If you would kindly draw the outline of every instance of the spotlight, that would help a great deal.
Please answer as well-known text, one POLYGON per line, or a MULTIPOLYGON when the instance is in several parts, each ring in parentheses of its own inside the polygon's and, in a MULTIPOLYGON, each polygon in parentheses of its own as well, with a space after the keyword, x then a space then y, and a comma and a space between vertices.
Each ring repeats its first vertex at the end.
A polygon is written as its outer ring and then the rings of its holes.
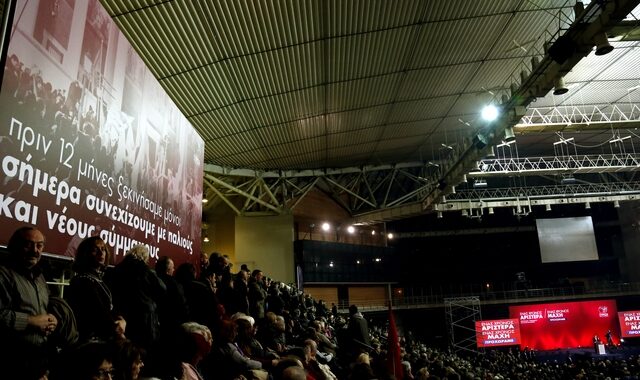
POLYGON ((593 41, 596 46, 596 49, 595 54, 599 56, 607 54, 613 50, 613 48, 610 44, 608 40, 608 38, 605 32, 601 32, 603 33, 599 33, 594 36, 594 41, 593 41))
POLYGON ((355 231, 355 227, 353 226, 348 226, 347 230, 349 234, 353 234, 355 231))
POLYGON ((375 229, 374 231, 373 229, 371 232, 371 235, 375 235, 376 233, 375 229))
POLYGON ((510 126, 506 128, 505 129, 505 135, 504 139, 506 143, 507 142, 515 141, 515 135, 513 129, 514 128, 510 126))
POLYGON ((619 201, 617 200, 615 200, 613 204, 615 208, 619 208, 620 206, 619 201))
POLYGON ((437 213, 437 217, 438 219, 442 219, 443 218, 443 214, 442 211, 438 211, 437 213))
POLYGON ((208 199, 207 198, 203 198, 202 201, 203 205, 204 204, 208 203, 208 199))
POLYGON ((497 108, 493 105, 491 105, 493 104, 485 106, 482 110, 481 115, 484 120, 489 122, 493 121, 497 118, 499 113, 497 108))
POLYGON ((329 265, 329 267, 334 267, 334 263, 332 262, 330 262, 329 265))
POLYGON ((203 241, 203 242, 207 243, 211 241, 210 240, 208 237, 208 234, 205 234, 203 241))
POLYGON ((552 208, 551 205, 552 204, 546 204, 545 209, 548 213, 549 210, 550 212, 552 208))
POLYGON ((488 213, 489 215, 493 215, 494 213, 494 209, 493 207, 489 207, 488 209, 488 213))
POLYGON ((388 239, 392 240, 394 238, 394 234, 392 233, 388 233, 387 238, 388 236, 388 239))
POLYGON ((321 227, 324 232, 329 231, 331 227, 329 223, 325 222, 326 223, 323 223, 321 227))
POLYGON ((554 82, 554 88, 553 95, 561 95, 566 93, 570 90, 566 87, 563 77, 558 77, 554 82))
POLYGON ((465 217, 468 217, 469 214, 467 210, 465 209, 464 208, 461 212, 461 215, 465 217))

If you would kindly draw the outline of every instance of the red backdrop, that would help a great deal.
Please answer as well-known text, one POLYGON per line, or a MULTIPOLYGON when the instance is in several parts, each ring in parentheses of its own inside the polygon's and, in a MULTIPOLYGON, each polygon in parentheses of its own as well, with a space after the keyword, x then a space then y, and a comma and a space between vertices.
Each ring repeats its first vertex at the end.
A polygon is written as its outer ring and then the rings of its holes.
POLYGON ((509 306, 510 317, 520 320, 521 347, 528 347, 541 350, 564 348, 589 347, 593 346, 593 335, 598 335, 601 341, 605 342, 605 334, 608 330, 612 331, 616 344, 620 335, 616 321, 617 311, 616 302, 612 300, 600 300, 576 302, 556 303, 516 306, 509 306))

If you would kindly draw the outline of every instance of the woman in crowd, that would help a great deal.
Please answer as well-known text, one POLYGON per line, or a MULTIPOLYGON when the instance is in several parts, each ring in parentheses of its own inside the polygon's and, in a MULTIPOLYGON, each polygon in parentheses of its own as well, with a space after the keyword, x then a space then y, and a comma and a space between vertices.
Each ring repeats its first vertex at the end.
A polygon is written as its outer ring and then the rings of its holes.
POLYGON ((153 345, 158 342, 159 334, 159 319, 157 307, 157 303, 165 294, 166 286, 148 266, 149 254, 148 248, 143 245, 136 245, 129 251, 121 262, 111 271, 108 283, 113 293, 115 308, 122 313, 127 322, 127 337, 140 346, 148 351, 154 348, 153 345))
POLYGON ((75 273, 65 294, 66 299, 74 312, 77 323, 81 342, 97 339, 106 341, 118 336, 124 337, 125 321, 114 311, 111 291, 103 280, 103 275, 109 256, 108 248, 103 240, 96 235, 85 239, 78 245, 73 266, 75 273))

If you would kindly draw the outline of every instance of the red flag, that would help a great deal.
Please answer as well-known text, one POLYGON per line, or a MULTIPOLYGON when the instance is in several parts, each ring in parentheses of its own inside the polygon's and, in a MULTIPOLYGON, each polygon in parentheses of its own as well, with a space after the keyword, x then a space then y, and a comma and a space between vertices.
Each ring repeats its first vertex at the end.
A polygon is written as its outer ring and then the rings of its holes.
POLYGON ((387 340, 388 344, 387 363, 387 367, 389 374, 393 375, 396 379, 400 380, 404 377, 401 359, 400 347, 397 329, 393 312, 390 304, 389 309, 389 326, 387 340))

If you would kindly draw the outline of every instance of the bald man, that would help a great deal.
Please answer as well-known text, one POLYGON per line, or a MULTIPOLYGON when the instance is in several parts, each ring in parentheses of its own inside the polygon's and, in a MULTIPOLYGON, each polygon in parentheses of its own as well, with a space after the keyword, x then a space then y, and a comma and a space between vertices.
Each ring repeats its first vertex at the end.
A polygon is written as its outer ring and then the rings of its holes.
POLYGON ((3 338, 0 342, 0 368, 7 369, 11 375, 7 378, 21 378, 25 379, 36 378, 46 369, 46 348, 47 338, 55 329, 58 321, 54 315, 48 313, 49 293, 47 285, 38 265, 44 248, 45 240, 44 235, 34 227, 27 226, 21 228, 14 232, 9 241, 8 246, 10 257, 8 265, 0 267, 0 334, 3 338))

